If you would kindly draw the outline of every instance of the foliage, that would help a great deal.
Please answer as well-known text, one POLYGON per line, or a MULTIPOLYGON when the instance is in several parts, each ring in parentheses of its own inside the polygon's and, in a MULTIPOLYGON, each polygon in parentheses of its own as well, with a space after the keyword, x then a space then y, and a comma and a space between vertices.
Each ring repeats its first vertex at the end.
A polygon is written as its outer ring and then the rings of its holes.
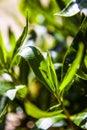
MULTIPOLYGON (((87 86, 86 88, 87 80, 87 23, 87 19, 86 14, 82 15, 78 12, 81 12, 87 8, 87 4, 86 0, 81 0, 71 1, 69 4, 67 0, 65 2, 62 0, 58 1, 50 0, 46 5, 40 1, 22 0, 20 4, 21 11, 25 15, 26 9, 28 13, 26 20, 26 24, 21 35, 16 42, 14 34, 10 29, 9 32, 9 40, 11 48, 9 51, 4 45, 3 38, 0 32, 0 97, 1 95, 0 102, 0 118, 1 124, 0 128, 3 129, 6 119, 5 117, 8 112, 15 112, 18 107, 22 107, 21 108, 25 114, 25 120, 34 120, 34 123, 31 129, 34 130, 46 130, 51 128, 55 129, 57 123, 57 127, 65 129, 79 130, 80 129, 87 129, 87 106, 86 102, 87 98, 87 86), (53 15, 56 11, 61 9, 65 7, 60 13, 56 13, 57 16, 53 15), (60 18, 62 23, 59 22, 60 18), (31 25, 33 26, 31 29, 31 25)), ((17 129, 22 129, 21 127, 17 129)))

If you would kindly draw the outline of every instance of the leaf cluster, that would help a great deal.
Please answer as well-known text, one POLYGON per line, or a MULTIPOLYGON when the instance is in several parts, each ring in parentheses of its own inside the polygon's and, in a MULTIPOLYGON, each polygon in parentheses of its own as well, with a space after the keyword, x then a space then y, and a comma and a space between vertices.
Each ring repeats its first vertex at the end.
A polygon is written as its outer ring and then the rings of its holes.
MULTIPOLYGON (((53 0, 49 2, 48 6, 44 6, 40 1, 35 1, 27 0, 27 5, 25 0, 23 0, 20 6, 23 13, 25 13, 26 8, 31 16, 29 22, 38 24, 45 30, 42 34, 38 33, 36 26, 30 30, 28 28, 29 26, 28 15, 26 19, 26 24, 21 35, 17 41, 16 40, 13 32, 9 28, 9 39, 10 49, 8 50, 4 45, 3 38, 0 32, 0 94, 1 98, 0 103, 0 120, 3 122, 5 116, 9 109, 14 110, 15 108, 10 105, 15 102, 16 105, 21 107, 25 113, 26 117, 31 117, 34 119, 38 119, 32 128, 32 130, 46 130, 57 123, 61 124, 60 121, 62 121, 62 127, 67 129, 72 127, 75 129, 77 128, 72 122, 78 126, 78 129, 82 128, 83 129, 87 129, 87 122, 86 124, 87 118, 87 105, 83 105, 84 101, 86 101, 87 90, 86 86, 87 80, 87 18, 84 14, 82 21, 83 22, 79 22, 79 27, 77 23, 80 20, 77 13, 81 12, 82 10, 87 8, 87 4, 86 0, 81 1, 77 0, 75 1, 71 1, 61 12, 57 14, 58 18, 65 17, 69 17, 73 16, 72 19, 66 18, 62 18, 62 24, 59 23, 54 16, 49 13, 54 13, 54 6, 56 10, 58 3, 60 9, 65 5, 64 1, 57 2, 53 0), (41 106, 45 104, 48 97, 48 91, 52 97, 50 98, 57 100, 55 104, 46 111, 39 108, 31 102, 41 93, 40 90, 42 91, 41 99, 45 99, 45 103, 41 101, 41 106), (32 78, 35 79, 36 77, 36 82, 33 81, 33 85, 35 85, 36 91, 36 97, 32 98, 34 92, 33 92, 31 88, 32 84, 30 86, 28 78, 32 78), (46 46, 47 42, 45 40, 44 34, 46 36, 49 34, 54 41, 52 47, 46 46), (67 39, 70 35, 73 40, 67 43, 67 39), (37 44, 38 39, 42 40, 41 45, 37 44), (42 21, 37 20, 38 16, 42 18, 43 17, 42 21), (82 104, 77 100, 82 98, 82 104), (52 53, 53 52, 57 55, 53 57, 52 53), (36 16, 32 15, 32 10, 36 16), (67 25, 66 20, 71 27, 67 25), (44 57, 44 49, 46 54, 44 57), (33 74, 34 76, 29 76, 33 74), (44 91, 40 88, 42 87, 44 91), (80 111, 77 113, 78 109, 80 111), (45 12, 48 11, 48 14, 45 12), (20 102, 20 105, 17 103, 20 102), (74 106, 77 105, 77 108, 74 106), (30 43, 32 40, 32 44, 30 43), (70 42, 70 46, 68 45, 70 42), (46 100, 45 98, 46 95, 46 100), (62 6, 61 5, 62 2, 62 6)), ((46 108, 48 108, 48 104, 46 108)))

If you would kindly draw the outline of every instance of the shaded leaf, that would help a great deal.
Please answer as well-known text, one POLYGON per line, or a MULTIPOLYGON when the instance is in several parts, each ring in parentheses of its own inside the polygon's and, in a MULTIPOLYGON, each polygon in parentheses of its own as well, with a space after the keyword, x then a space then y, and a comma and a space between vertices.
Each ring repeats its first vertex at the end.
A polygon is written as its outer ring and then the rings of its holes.
POLYGON ((69 49, 68 49, 64 58, 62 72, 62 79, 64 77, 68 69, 70 64, 72 64, 73 60, 75 59, 76 53, 78 49, 78 46, 80 42, 84 42, 83 43, 85 47, 84 46, 84 51, 83 56, 84 54, 83 58, 84 58, 86 49, 87 47, 87 17, 85 17, 81 25, 79 30, 74 39, 69 49))
POLYGON ((8 108, 8 103, 4 108, 2 112, 0 114, 0 123, 2 121, 7 112, 8 108))
POLYGON ((25 110, 28 115, 34 117, 35 118, 39 118, 50 117, 55 116, 61 113, 63 110, 59 110, 52 112, 43 111, 38 108, 33 104, 29 101, 27 99, 24 103, 25 110))
POLYGON ((6 114, 8 106, 8 98, 4 96, 0 96, 0 129, 2 125, 1 126, 2 121, 4 124, 4 120, 3 120, 6 114))
POLYGON ((78 32, 75 37, 73 41, 71 46, 75 49, 76 49, 77 51, 78 47, 79 42, 83 42, 85 47, 87 47, 87 18, 86 16, 83 20, 78 32))
POLYGON ((87 80, 87 74, 80 70, 78 70, 76 74, 77 76, 78 77, 84 80, 87 80))
POLYGON ((14 88, 14 85, 12 83, 2 80, 0 80, 0 95, 2 95, 8 90, 14 88))
POLYGON ((48 118, 44 118, 40 119, 37 121, 32 129, 33 130, 46 130, 51 127, 51 126, 57 122, 66 118, 67 117, 63 114, 58 114, 58 115, 48 118))
POLYGON ((84 60, 84 62, 87 69, 87 55, 86 53, 84 60))
POLYGON ((19 80, 20 80, 22 84, 26 84, 27 86, 28 81, 29 69, 30 69, 28 64, 23 57, 22 59, 21 57, 19 65, 20 71, 19 80))

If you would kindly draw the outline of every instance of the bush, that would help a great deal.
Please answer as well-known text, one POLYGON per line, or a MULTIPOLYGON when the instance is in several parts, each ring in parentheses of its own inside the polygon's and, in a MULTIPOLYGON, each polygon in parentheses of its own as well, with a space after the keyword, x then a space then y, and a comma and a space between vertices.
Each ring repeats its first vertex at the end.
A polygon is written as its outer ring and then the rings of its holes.
POLYGON ((47 4, 42 1, 28 0, 22 0, 20 4, 20 9, 25 16, 27 9, 26 25, 21 35, 16 42, 14 34, 10 29, 9 33, 10 49, 8 51, 4 45, 2 36, 0 33, 0 97, 0 117, 1 121, 0 126, 1 129, 9 129, 6 122, 13 121, 9 119, 11 117, 10 113, 13 113, 14 120, 15 122, 19 121, 19 124, 13 125, 15 129, 20 130, 24 129, 25 130, 30 129, 35 130, 60 129, 73 129, 71 130, 87 129, 87 122, 86 124, 87 116, 87 106, 86 102, 87 98, 87 89, 86 85, 87 81, 87 43, 87 19, 86 14, 84 10, 86 11, 87 4, 86 0, 76 1, 64 1, 60 0, 59 2, 55 0, 50 0, 47 4), (58 10, 63 9, 60 13, 53 14, 58 10))

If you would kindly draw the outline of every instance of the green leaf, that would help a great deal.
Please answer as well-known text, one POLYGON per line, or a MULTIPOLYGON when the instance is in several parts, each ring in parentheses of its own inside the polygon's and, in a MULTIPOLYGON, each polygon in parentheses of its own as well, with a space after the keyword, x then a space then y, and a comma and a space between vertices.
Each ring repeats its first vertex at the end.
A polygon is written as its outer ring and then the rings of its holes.
MULTIPOLYGON (((0 124, 2 122, 5 115, 7 111, 8 105, 8 98, 4 96, 0 96, 0 124)), ((1 128, 1 127, 0 126, 0 128, 1 128)))
POLYGON ((35 48, 37 47, 31 46, 26 46, 24 47, 23 47, 19 50, 18 55, 22 56, 30 65, 33 71, 39 80, 49 89, 50 89, 49 85, 48 84, 44 78, 44 77, 41 72, 39 68, 42 61, 43 63, 44 61, 45 60, 43 56, 39 50, 40 49, 35 48))
POLYGON ((69 47, 64 57, 63 62, 62 73, 61 77, 63 81, 63 79, 68 69, 72 63, 75 58, 76 54, 76 51, 71 45, 70 48, 69 47))
MULTIPOLYGON (((85 17, 81 25, 79 30, 74 39, 70 47, 66 53, 64 58, 62 72, 62 79, 63 79, 70 65, 70 63, 71 65, 74 59, 75 59, 76 53, 78 49, 79 43, 82 41, 85 47, 84 46, 84 51, 83 56, 84 54, 83 58, 84 58, 86 49, 87 47, 87 17, 85 17)), ((85 64, 86 62, 86 57, 85 59, 85 64)))
POLYGON ((19 100, 20 98, 25 99, 26 96, 28 92, 28 88, 25 84, 22 89, 22 87, 18 89, 17 93, 17 97, 19 97, 19 100))
POLYGON ((0 114, 0 123, 2 121, 7 112, 8 108, 8 103, 4 108, 2 112, 0 114))
POLYGON ((60 13, 55 14, 55 15, 67 17, 70 17, 80 12, 82 9, 87 8, 87 0, 75 0, 71 1, 60 13))
POLYGON ((53 111, 61 109, 61 105, 60 104, 56 104, 58 105, 55 105, 49 108, 48 111, 53 111))
POLYGON ((55 14, 56 15, 60 16, 69 17, 74 15, 78 13, 79 11, 80 13, 79 5, 78 7, 79 2, 77 5, 77 3, 73 1, 71 2, 59 13, 55 14))
POLYGON ((86 130, 87 128, 87 109, 79 113, 72 116, 71 115, 71 119, 77 126, 81 127, 81 128, 86 130))
POLYGON ((86 53, 84 60, 84 62, 87 69, 87 55, 86 53))
POLYGON ((22 56, 27 62, 28 60, 28 62, 31 66, 31 67, 38 78, 47 88, 56 94, 56 93, 58 89, 58 83, 56 73, 54 69, 54 66, 51 60, 50 54, 48 52, 47 55, 46 61, 40 51, 36 47, 32 46, 24 46, 26 47, 22 47, 19 52, 18 55, 22 56))
POLYGON ((77 76, 78 77, 84 80, 87 80, 87 74, 80 70, 78 70, 76 74, 77 76))
POLYGON ((83 43, 79 43, 79 46, 75 60, 73 62, 67 71, 66 75, 64 77, 63 81, 61 82, 59 90, 60 90, 60 94, 63 90, 64 89, 65 89, 70 82, 71 82, 79 67, 83 56, 84 50, 84 44, 83 43))
POLYGON ((0 45, 0 64, 3 68, 4 63, 5 64, 3 51, 0 45))
POLYGON ((13 100, 15 98, 17 91, 25 87, 23 86, 25 85, 18 85, 20 86, 16 86, 16 88, 8 90, 4 95, 10 99, 11 100, 13 100))
POLYGON ((8 31, 9 39, 9 43, 11 46, 11 53, 13 53, 14 47, 15 49, 16 39, 14 33, 12 32, 10 28, 9 29, 9 33, 8 31))
POLYGON ((14 56, 17 52, 17 51, 19 48, 23 43, 28 33, 28 17, 27 15, 26 22, 26 26, 25 26, 21 35, 17 41, 14 49, 13 56, 14 58, 14 56))
MULTIPOLYGON (((19 81, 21 81, 22 84, 26 84, 27 86, 28 82, 28 78, 29 72, 30 69, 28 64, 23 57, 22 59, 21 57, 19 65, 20 70, 19 81)), ((18 61, 17 60, 17 62, 18 62, 18 61)))
POLYGON ((55 116, 61 113, 63 110, 59 110, 52 112, 43 111, 38 108, 33 104, 29 101, 27 99, 24 103, 25 110, 28 115, 38 119, 39 118, 50 117, 55 116))
POLYGON ((39 68, 44 78, 49 85, 50 89, 55 93, 57 92, 58 88, 58 82, 56 74, 53 63, 52 62, 49 52, 48 51, 47 56, 46 60, 45 60, 40 63, 40 67, 39 68))
POLYGON ((58 82, 56 74, 53 63, 52 62, 49 51, 47 54, 46 64, 47 63, 48 68, 47 72, 49 73, 50 82, 51 80, 54 87, 56 92, 58 89, 58 82))
POLYGON ((37 121, 32 129, 33 130, 46 130, 59 121, 66 118, 67 117, 63 114, 61 114, 48 118, 44 118, 40 119, 37 121))
POLYGON ((4 80, 0 80, 0 95, 2 95, 8 90, 14 88, 14 85, 11 83, 4 80))
POLYGON ((6 62, 6 49, 4 45, 3 39, 1 33, 0 34, 0 61, 3 66, 6 62))

